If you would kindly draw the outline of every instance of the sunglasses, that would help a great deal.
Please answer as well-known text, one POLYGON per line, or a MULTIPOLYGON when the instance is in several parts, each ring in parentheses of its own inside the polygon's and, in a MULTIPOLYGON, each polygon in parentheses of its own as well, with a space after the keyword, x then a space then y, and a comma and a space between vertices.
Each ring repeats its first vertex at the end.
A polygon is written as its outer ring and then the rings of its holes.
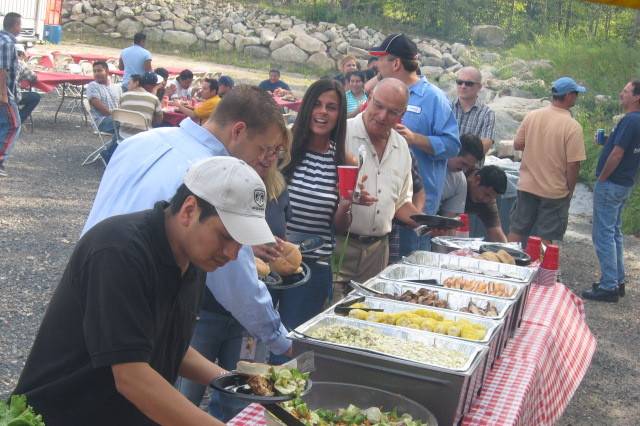
POLYGON ((464 85, 468 87, 471 87, 477 83, 473 81, 460 80, 456 80, 456 84, 459 86, 464 85))

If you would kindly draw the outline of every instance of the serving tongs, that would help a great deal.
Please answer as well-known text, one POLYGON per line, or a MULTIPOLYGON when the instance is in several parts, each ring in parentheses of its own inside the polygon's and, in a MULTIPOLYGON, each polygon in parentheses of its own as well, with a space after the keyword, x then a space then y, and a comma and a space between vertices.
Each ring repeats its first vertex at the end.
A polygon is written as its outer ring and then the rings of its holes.
POLYGON ((339 304, 334 308, 334 313, 341 315, 347 315, 353 310, 361 310, 367 312, 384 312, 384 309, 378 308, 370 308, 366 307, 356 308, 350 306, 359 303, 364 302, 366 296, 362 296, 339 304))
POLYGON ((384 293, 380 291, 365 287, 360 283, 357 282, 353 280, 350 280, 349 285, 352 289, 356 291, 357 293, 367 295, 374 295, 378 296, 385 297, 385 293, 384 293))

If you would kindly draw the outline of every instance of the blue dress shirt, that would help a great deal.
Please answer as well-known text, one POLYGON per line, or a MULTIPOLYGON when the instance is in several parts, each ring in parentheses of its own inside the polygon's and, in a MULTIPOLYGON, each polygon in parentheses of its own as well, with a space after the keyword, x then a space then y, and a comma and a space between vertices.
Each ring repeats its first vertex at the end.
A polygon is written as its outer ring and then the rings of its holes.
MULTIPOLYGON (((105 171, 90 213, 82 233, 100 221, 112 216, 152 208, 155 202, 170 199, 181 184, 190 165, 205 157, 229 155, 224 145, 206 129, 196 124, 190 119, 184 119, 178 128, 159 128, 137 134, 125 140, 118 146, 105 171)), ((220 304, 233 315, 248 332, 262 341, 276 354, 285 353, 292 343, 286 338, 287 331, 282 324, 265 284, 258 279, 251 247, 243 245, 238 254, 238 258, 213 272, 207 274, 207 286, 220 304)))
POLYGON ((424 182, 426 195, 425 214, 436 214, 440 201, 446 177, 446 169, 447 159, 456 156, 460 149, 459 133, 457 123, 449 101, 443 91, 429 82, 423 77, 409 88, 410 94, 407 110, 404 115, 402 121, 412 132, 421 134, 428 137, 434 151, 433 156, 418 148, 411 147, 417 161, 421 176, 424 182))

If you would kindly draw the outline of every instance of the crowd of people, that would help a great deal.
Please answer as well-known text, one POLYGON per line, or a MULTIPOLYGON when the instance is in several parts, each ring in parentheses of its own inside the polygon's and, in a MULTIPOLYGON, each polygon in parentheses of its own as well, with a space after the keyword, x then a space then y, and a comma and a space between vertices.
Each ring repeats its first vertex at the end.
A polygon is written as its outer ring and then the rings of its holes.
MULTIPOLYGON (((428 249, 430 237, 446 230, 425 231, 411 216, 424 213, 454 217, 464 212, 477 215, 486 227, 488 241, 524 241, 533 233, 548 243, 561 241, 567 227, 568 208, 585 150, 581 127, 569 112, 585 88, 566 76, 553 82, 550 106, 529 113, 515 135, 515 148, 523 151, 517 199, 507 237, 500 221, 496 199, 507 190, 507 176, 500 167, 482 164, 494 141, 495 113, 478 99, 483 77, 475 67, 464 67, 457 73, 457 97, 452 103, 442 91, 420 74, 417 46, 404 34, 393 34, 373 49, 365 71, 354 57, 344 57, 337 76, 317 80, 306 89, 294 124, 290 130, 271 94, 292 92, 275 68, 259 86, 235 85, 230 77, 202 80, 200 87, 193 88, 193 73, 186 69, 172 82, 160 67, 152 71, 152 57, 144 47, 144 35, 137 35, 119 59, 125 76, 121 87, 111 82, 105 62, 93 63, 95 81, 86 88, 98 128, 113 131, 112 110, 123 107, 145 114, 150 128, 161 123, 163 98, 193 98, 195 88, 203 102, 198 107, 178 106, 187 117, 176 127, 163 127, 136 133, 120 142, 109 159, 79 241, 49 305, 15 392, 24 395, 49 424, 221 424, 238 411, 238 403, 214 391, 209 404, 210 417, 199 409, 207 384, 236 365, 246 332, 264 344, 269 362, 280 363, 293 355, 287 332, 321 312, 340 282, 363 281, 378 274, 387 264, 417 249, 428 249), (304 259, 310 270, 309 283, 291 289, 270 291, 256 274, 255 256, 268 263, 281 255, 284 240, 296 240, 301 234, 320 237, 323 245, 304 259), (357 186, 344 197, 338 191, 338 166, 361 166, 357 186), (342 260, 332 269, 334 253, 342 260)), ((640 163, 640 81, 632 80, 620 94, 625 117, 607 139, 598 165, 594 212, 594 241, 603 279, 582 295, 589 299, 613 301, 625 293, 620 214, 629 195, 640 163)), ((15 41, 5 18, 5 31, 0 34, 0 161, 6 159, 11 117, 17 115, 16 88, 15 41)))

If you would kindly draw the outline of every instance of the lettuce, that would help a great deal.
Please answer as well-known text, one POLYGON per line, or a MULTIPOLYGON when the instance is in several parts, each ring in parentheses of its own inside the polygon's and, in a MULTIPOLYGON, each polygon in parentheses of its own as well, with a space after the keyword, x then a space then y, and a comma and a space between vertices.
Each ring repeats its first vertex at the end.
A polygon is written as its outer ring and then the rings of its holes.
POLYGON ((22 395, 12 395, 8 406, 4 401, 0 401, 0 426, 46 426, 41 415, 37 415, 29 405, 28 407, 26 396, 22 395))

